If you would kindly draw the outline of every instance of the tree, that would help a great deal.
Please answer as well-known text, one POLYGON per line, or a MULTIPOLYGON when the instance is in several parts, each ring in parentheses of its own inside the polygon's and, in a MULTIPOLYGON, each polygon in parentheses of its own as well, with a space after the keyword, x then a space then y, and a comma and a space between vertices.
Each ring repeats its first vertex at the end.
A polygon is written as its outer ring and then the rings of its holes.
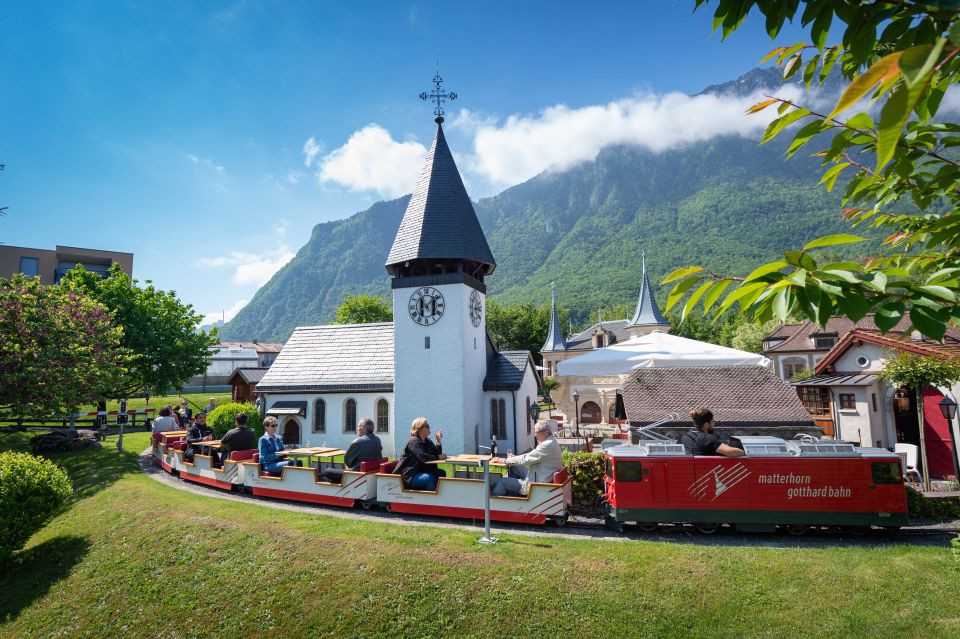
MULTIPOLYGON (((494 343, 501 349, 530 351, 538 361, 539 353, 546 340, 549 331, 550 309, 548 305, 536 306, 529 302, 506 305, 502 305, 488 298, 486 303, 487 329, 494 343)), ((567 316, 566 310, 558 309, 561 327, 565 324, 567 316)))
POLYGON ((122 330, 112 324, 108 310, 83 294, 56 286, 43 287, 38 279, 17 274, 10 280, 0 279, 0 369, 0 413, 7 413, 20 421, 29 416, 47 418, 54 414, 69 414, 75 412, 78 406, 95 400, 122 378, 129 357, 122 345, 122 330))
POLYGON ((147 287, 141 287, 116 265, 111 266, 106 278, 77 266, 64 277, 60 285, 65 289, 84 293, 101 303, 109 312, 114 324, 123 329, 122 345, 132 356, 123 376, 101 398, 123 398, 144 390, 156 394, 179 388, 192 376, 203 373, 210 362, 210 347, 217 344, 216 329, 209 332, 197 331, 203 316, 193 311, 192 305, 180 303, 173 291, 166 292, 156 288, 147 280, 147 287))
POLYGON ((382 297, 363 293, 358 295, 346 296, 341 304, 336 310, 336 324, 359 324, 381 322, 389 322, 393 320, 392 306, 382 297))
MULTIPOLYGON (((696 265, 677 269, 662 282, 673 282, 668 309, 685 299, 683 317, 702 302, 703 313, 722 313, 735 304, 751 312, 758 323, 799 313, 823 326, 835 311, 857 321, 871 311, 880 330, 889 330, 905 315, 916 329, 937 340, 943 337, 947 323, 960 319, 960 213, 960 163, 955 148, 960 145, 960 124, 936 120, 943 94, 960 79, 960 14, 957 2, 880 0, 718 0, 713 25, 722 29, 724 39, 734 32, 755 7, 765 17, 768 34, 775 39, 786 19, 796 19, 809 30, 812 41, 774 48, 762 61, 775 59, 787 79, 800 72, 806 85, 822 81, 836 68, 850 83, 831 112, 824 113, 773 95, 748 110, 751 115, 776 106, 778 115, 768 126, 760 143, 768 142, 788 128, 797 127, 787 153, 788 158, 816 138, 826 146, 817 153, 825 169, 821 182, 830 191, 844 172, 852 173, 846 183, 843 214, 852 224, 887 230, 883 253, 858 262, 817 259, 819 249, 864 241, 862 237, 845 233, 814 239, 777 261, 758 266, 745 278, 714 274, 696 265), (846 118, 841 117, 867 97, 869 105, 881 105, 877 122, 868 109, 846 118), (827 46, 830 27, 840 22, 841 43, 827 46)), ((695 0, 696 8, 709 1, 695 0)))
POLYGON ((772 332, 781 326, 784 323, 777 319, 774 319, 762 324, 755 322, 744 322, 735 328, 729 345, 733 348, 749 352, 760 353, 763 351, 763 339, 772 332))

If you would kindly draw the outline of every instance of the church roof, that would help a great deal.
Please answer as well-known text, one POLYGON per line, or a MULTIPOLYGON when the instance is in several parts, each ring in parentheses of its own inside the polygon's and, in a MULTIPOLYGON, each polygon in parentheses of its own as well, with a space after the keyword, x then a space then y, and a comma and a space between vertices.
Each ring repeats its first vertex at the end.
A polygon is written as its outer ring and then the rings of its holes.
POLYGON ((558 315, 556 310, 555 295, 552 295, 551 302, 551 315, 548 336, 540 352, 554 352, 567 350, 567 344, 564 338, 558 315))
POLYGON ((642 282, 637 304, 634 314, 628 325, 633 327, 648 326, 668 326, 670 325, 659 309, 652 292, 652 288, 645 267, 645 257, 642 257, 642 282))
POLYGON ((529 351, 502 351, 494 354, 488 361, 487 372, 483 385, 483 391, 514 390, 520 389, 527 366, 533 366, 529 351))
POLYGON ((493 273, 495 261, 444 136, 442 126, 438 123, 437 134, 428 154, 426 162, 409 202, 386 262, 386 267, 417 259, 460 259, 469 260, 486 265, 486 274, 493 273))
POLYGON ((259 392, 309 392, 392 391, 394 382, 394 327, 393 322, 345 325, 328 325, 296 328, 282 350, 257 387, 259 392))

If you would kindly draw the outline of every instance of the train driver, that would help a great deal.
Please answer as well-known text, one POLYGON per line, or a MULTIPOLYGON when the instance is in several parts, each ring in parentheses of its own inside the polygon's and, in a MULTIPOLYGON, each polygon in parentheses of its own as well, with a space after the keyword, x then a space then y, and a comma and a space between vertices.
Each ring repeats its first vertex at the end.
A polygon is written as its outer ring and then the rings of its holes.
POLYGON ((553 430, 551 426, 557 424, 552 420, 545 420, 537 423, 533 433, 538 445, 528 453, 505 458, 495 458, 491 461, 507 464, 508 476, 501 479, 493 489, 493 496, 518 496, 528 494, 531 482, 550 482, 553 474, 563 469, 562 452, 559 444, 553 436, 553 430))
POLYGON ((715 423, 713 414, 708 408, 700 408, 688 412, 693 420, 695 427, 683 435, 681 442, 687 453, 695 455, 720 455, 730 457, 739 457, 745 454, 743 450, 723 443, 714 433, 715 423))

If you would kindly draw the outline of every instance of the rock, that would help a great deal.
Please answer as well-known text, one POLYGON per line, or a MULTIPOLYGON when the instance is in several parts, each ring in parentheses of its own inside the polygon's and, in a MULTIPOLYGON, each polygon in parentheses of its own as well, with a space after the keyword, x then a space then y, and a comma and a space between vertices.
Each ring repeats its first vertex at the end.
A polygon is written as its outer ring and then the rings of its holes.
POLYGON ((100 447, 96 431, 86 430, 75 430, 63 429, 35 436, 30 440, 32 452, 36 454, 44 454, 54 452, 71 452, 100 447))

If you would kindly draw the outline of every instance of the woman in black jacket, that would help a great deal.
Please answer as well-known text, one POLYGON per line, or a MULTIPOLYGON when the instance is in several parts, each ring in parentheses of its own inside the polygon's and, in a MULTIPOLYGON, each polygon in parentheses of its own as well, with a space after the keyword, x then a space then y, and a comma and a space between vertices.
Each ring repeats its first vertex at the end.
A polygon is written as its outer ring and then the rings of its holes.
POLYGON ((443 434, 441 430, 436 433, 436 445, 429 439, 430 429, 429 423, 425 417, 419 417, 413 421, 410 432, 411 437, 406 444, 401 457, 393 473, 400 474, 407 489, 420 490, 435 490, 440 477, 444 477, 446 472, 427 462, 447 459, 442 453, 442 443, 443 434))

